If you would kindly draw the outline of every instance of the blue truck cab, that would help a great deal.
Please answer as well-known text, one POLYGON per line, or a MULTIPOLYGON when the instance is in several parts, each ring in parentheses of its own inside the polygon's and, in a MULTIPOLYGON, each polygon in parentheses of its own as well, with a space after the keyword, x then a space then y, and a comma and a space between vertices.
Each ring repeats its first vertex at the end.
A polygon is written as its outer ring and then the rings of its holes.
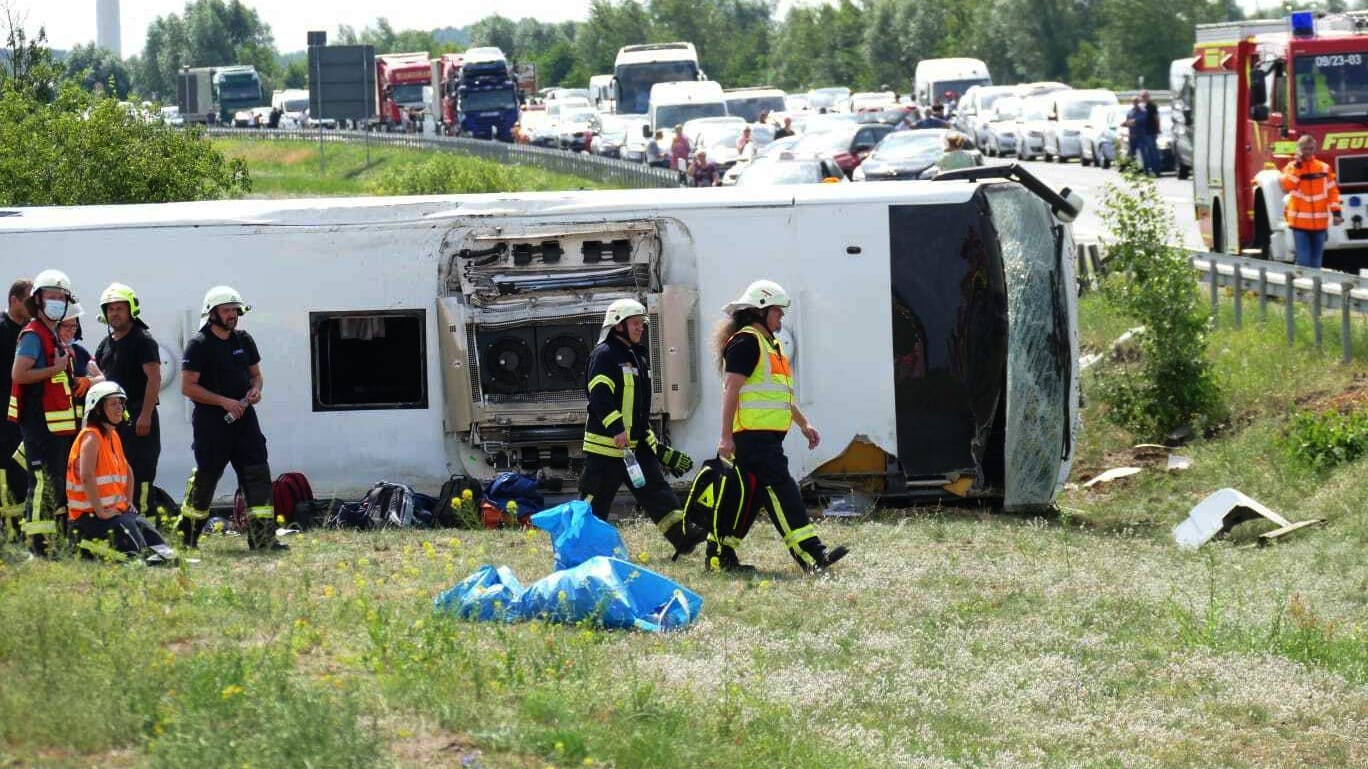
POLYGON ((458 93, 458 109, 461 134, 483 138, 493 137, 506 142, 513 141, 513 126, 518 122, 519 106, 516 85, 504 54, 498 47, 472 48, 465 53, 458 93))

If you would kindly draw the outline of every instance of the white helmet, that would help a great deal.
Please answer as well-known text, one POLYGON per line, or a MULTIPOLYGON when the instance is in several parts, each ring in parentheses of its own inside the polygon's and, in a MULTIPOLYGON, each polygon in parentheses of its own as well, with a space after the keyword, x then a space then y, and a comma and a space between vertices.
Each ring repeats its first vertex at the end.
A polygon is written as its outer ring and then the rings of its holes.
POLYGON ((115 396, 126 399, 126 392, 117 382, 106 380, 91 386, 86 395, 85 402, 85 418, 88 423, 91 414, 94 413, 103 399, 110 396, 115 396))
POLYGON ((85 314, 83 308, 79 302, 72 301, 69 304, 66 315, 61 319, 64 321, 82 318, 81 317, 85 314))
POLYGON ((610 304, 605 314, 599 339, 600 344, 606 339, 611 329, 621 322, 633 317, 647 317, 647 310, 642 303, 634 299, 627 298, 616 300, 610 304))
POLYGON ((762 279, 751 283, 745 290, 739 298, 729 303, 723 308, 723 312, 729 316, 743 309, 765 309, 771 307, 789 308, 791 301, 785 289, 776 282, 762 279))
POLYGON ((70 279, 63 271, 52 269, 47 269, 39 273, 33 280, 31 294, 36 296, 41 289, 59 289, 64 291, 69 295, 74 294, 70 279))
POLYGON ((231 286, 219 285, 209 289, 205 295, 201 313, 202 318, 208 317, 212 310, 216 307, 228 304, 237 304, 244 314, 250 311, 251 307, 245 303, 239 292, 231 286))

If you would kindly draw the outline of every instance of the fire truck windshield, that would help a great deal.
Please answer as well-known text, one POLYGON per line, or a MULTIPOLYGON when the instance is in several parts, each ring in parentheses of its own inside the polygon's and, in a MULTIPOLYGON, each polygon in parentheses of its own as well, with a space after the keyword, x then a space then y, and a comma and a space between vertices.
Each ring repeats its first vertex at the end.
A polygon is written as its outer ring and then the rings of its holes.
POLYGON ((1332 122, 1338 120, 1368 118, 1368 52, 1306 54, 1295 57, 1293 69, 1293 87, 1298 122, 1332 122))

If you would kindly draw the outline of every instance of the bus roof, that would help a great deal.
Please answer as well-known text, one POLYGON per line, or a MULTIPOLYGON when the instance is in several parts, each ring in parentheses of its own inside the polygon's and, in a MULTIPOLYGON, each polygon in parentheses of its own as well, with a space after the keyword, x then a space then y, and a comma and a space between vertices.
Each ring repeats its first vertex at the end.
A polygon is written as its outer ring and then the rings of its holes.
POLYGON ((695 47, 690 42, 673 42, 671 43, 636 45, 626 46, 619 50, 613 67, 662 61, 689 61, 697 63, 698 59, 695 47))

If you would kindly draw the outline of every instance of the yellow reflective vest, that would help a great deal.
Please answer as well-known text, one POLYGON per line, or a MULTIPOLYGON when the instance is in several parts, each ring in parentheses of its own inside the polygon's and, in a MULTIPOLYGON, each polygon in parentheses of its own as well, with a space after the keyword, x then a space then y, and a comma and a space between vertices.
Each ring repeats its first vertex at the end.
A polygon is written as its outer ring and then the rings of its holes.
POLYGON ((750 334, 756 338, 760 347, 760 360, 741 388, 736 412, 733 421, 733 432, 752 430, 766 430, 786 433, 792 425, 792 408, 794 397, 791 365, 776 342, 768 335, 760 332, 750 325, 737 331, 732 340, 741 334, 750 334))

